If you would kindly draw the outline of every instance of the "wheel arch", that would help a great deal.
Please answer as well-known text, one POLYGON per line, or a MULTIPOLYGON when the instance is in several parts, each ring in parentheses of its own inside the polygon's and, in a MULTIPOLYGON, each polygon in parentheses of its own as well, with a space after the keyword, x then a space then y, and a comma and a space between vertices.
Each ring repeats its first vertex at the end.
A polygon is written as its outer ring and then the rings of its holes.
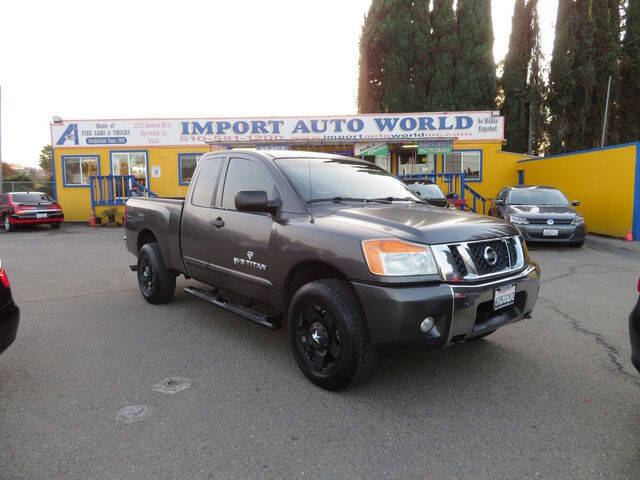
POLYGON ((157 236, 153 232, 150 228, 144 228, 137 234, 137 253, 139 253, 141 248, 146 244, 151 243, 158 242, 157 236))
POLYGON ((316 260, 307 260, 294 265, 289 272, 284 283, 283 296, 282 300, 285 311, 288 310, 289 305, 296 291, 303 285, 312 281, 317 280, 331 278, 347 280, 346 276, 341 270, 327 262, 316 260))

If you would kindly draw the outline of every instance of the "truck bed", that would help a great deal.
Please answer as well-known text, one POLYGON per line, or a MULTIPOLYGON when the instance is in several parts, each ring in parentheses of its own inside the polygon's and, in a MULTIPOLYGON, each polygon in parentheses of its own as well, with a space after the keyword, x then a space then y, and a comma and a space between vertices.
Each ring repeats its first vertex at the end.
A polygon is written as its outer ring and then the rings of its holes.
POLYGON ((146 228, 153 233, 160 247, 165 265, 169 269, 185 274, 180 248, 180 222, 185 198, 175 197, 132 197, 127 202, 127 220, 126 227, 131 233, 127 235, 127 249, 137 255, 139 248, 139 239, 144 237, 146 228))

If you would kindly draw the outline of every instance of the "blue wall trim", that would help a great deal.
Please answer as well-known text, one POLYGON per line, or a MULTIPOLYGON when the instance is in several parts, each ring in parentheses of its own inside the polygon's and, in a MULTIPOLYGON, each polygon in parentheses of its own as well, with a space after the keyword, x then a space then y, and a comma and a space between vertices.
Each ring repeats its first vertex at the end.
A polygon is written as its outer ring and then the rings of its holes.
POLYGON ((56 173, 55 164, 55 151, 52 145, 51 152, 51 167, 52 171, 53 193, 53 198, 57 201, 58 201, 57 194, 56 173))
POLYGON ((81 155, 62 155, 61 159, 63 186, 66 188, 88 188, 90 183, 84 184, 66 184, 66 173, 65 158, 93 158, 97 160, 97 171, 100 176, 100 156, 96 154, 83 154, 81 155))
POLYGON ((527 162, 543 160, 560 157, 570 156, 580 154, 594 152, 620 148, 637 145, 639 142, 630 142, 628 143, 620 144, 583 150, 579 151, 551 155, 540 157, 519 160, 518 163, 522 163, 527 162))
POLYGON ((197 156, 199 160, 199 158, 204 154, 202 153, 192 152, 194 153, 178 153, 178 184, 181 186, 187 186, 191 183, 189 182, 184 182, 182 179, 182 172, 181 168, 182 164, 182 158, 186 156, 197 156))
POLYGON ((633 219, 633 224, 632 231, 633 237, 635 241, 640 241, 640 142, 635 142, 636 150, 635 181, 634 196, 633 219))

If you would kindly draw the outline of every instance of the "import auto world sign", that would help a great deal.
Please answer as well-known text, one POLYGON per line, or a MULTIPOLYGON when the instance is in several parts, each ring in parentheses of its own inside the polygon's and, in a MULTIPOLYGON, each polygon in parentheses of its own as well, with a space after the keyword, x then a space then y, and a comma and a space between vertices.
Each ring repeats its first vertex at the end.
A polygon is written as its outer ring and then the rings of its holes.
POLYGON ((168 146, 196 146, 208 142, 233 145, 238 144, 291 143, 306 144, 370 142, 401 143, 432 139, 454 139, 472 141, 500 141, 504 139, 504 118, 491 112, 457 112, 447 113, 369 114, 347 116, 261 117, 233 117, 215 118, 88 120, 70 120, 51 124, 52 141, 53 147, 84 147, 111 146, 115 147, 168 146))

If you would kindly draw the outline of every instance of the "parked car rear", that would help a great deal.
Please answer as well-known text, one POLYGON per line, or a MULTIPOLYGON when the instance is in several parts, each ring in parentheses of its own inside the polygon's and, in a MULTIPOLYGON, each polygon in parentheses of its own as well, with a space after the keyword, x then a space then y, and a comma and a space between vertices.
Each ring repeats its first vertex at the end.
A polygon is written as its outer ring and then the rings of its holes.
MULTIPOLYGON (((640 295, 635 306, 630 315, 629 320, 630 337, 632 354, 631 359, 634 366, 640 371, 640 295)), ((639 277, 637 288, 639 295, 640 293, 640 279, 639 277)))
POLYGON ((43 224, 48 224, 55 229, 59 228, 64 219, 64 215, 59 203, 46 193, 42 192, 9 192, 0 196, 0 219, 4 227, 7 232, 14 231, 16 227, 24 225, 43 224))
POLYGON ((15 340, 18 326, 20 313, 18 308, 12 298, 9 279, 0 259, 0 353, 7 349, 15 340))

